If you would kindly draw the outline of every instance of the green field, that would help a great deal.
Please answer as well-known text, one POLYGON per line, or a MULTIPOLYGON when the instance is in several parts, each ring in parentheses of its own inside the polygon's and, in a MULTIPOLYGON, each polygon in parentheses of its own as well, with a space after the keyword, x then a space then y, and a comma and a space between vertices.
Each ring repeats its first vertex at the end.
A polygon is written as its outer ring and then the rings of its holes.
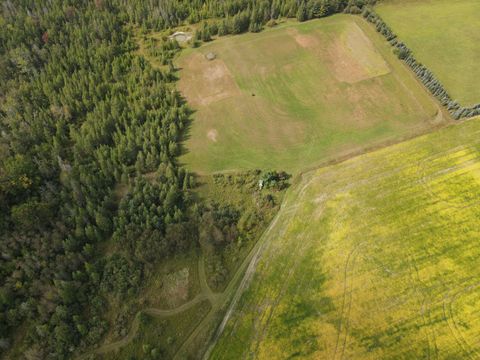
POLYGON ((179 69, 179 87, 195 114, 186 147, 188 151, 180 160, 190 169, 202 173, 219 171, 258 168, 273 168, 295 172, 362 151, 367 148, 423 132, 445 121, 437 106, 407 68, 393 55, 390 47, 372 26, 359 17, 344 15, 336 15, 328 18, 301 23, 289 21, 260 33, 221 38, 198 48, 184 50, 177 62, 179 69), (204 55, 210 52, 216 53, 217 59, 209 62, 204 55))
POLYGON ((275 224, 262 240, 263 249, 249 286, 240 298, 211 355, 211 359, 238 359, 242 358, 273 359, 305 358, 320 359, 472 359, 480 356, 480 268, 477 263, 480 256, 480 119, 478 118, 418 138, 307 173, 287 196, 275 224))
POLYGON ((465 106, 472 105, 480 102, 480 88, 478 84, 480 77, 480 69, 478 65, 478 60, 480 53, 480 2, 475 0, 388 0, 382 2, 375 9, 384 20, 407 46, 412 49, 416 59, 429 67, 443 84, 452 97, 465 106))

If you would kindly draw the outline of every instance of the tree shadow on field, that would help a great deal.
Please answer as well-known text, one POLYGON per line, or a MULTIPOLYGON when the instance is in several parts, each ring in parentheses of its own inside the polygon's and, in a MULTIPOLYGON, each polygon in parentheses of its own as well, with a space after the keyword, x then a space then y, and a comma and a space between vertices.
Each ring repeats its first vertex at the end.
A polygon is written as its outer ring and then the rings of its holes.
POLYGON ((177 164, 182 167, 185 167, 186 164, 180 162, 178 158, 190 152, 185 143, 190 139, 191 135, 190 131, 193 121, 193 116, 196 112, 196 110, 192 109, 188 103, 185 97, 178 91, 177 91, 180 101, 180 105, 185 106, 187 114, 187 120, 181 132, 180 137, 179 146, 179 150, 178 154, 176 158, 177 164))

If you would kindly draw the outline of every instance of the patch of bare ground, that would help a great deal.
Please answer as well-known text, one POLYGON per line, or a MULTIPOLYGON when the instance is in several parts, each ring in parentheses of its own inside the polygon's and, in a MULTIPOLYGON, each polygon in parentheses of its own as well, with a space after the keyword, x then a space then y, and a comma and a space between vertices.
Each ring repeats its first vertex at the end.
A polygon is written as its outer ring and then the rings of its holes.
POLYGON ((360 27, 356 23, 352 22, 347 24, 342 36, 337 37, 329 42, 327 53, 328 53, 328 63, 332 72, 339 81, 352 84, 364 80, 389 73, 390 69, 381 54, 375 48, 373 44, 360 27))
POLYGON ((204 106, 214 102, 240 94, 240 90, 235 82, 231 73, 223 61, 218 58, 212 61, 208 61, 201 53, 193 53, 186 61, 184 66, 190 69, 189 72, 182 73, 181 79, 178 84, 179 89, 193 106, 204 106))
POLYGON ((217 142, 218 132, 216 129, 210 129, 207 134, 208 139, 212 141, 213 142, 217 142))
POLYGON ((301 46, 303 48, 316 48, 320 46, 320 44, 319 40, 315 37, 311 35, 306 34, 302 34, 295 28, 289 28, 287 31, 295 40, 297 44, 301 46))

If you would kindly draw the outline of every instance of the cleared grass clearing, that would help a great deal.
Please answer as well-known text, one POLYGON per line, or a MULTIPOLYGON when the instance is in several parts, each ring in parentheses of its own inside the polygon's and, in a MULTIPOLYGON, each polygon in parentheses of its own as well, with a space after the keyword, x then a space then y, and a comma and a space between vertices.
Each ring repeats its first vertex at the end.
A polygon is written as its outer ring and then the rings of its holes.
POLYGON ((176 63, 181 69, 179 87, 196 113, 186 146, 189 151, 181 159, 190 169, 201 173, 258 168, 270 168, 283 169, 293 173, 372 146, 422 132, 444 121, 435 103, 407 69, 393 55, 390 48, 372 26, 359 17, 344 15, 338 15, 305 23, 289 22, 257 34, 248 34, 218 39, 199 48, 184 50, 176 63), (218 58, 209 62, 204 56, 213 51, 218 58))
POLYGON ((195 250, 191 250, 190 252, 176 256, 170 259, 165 260, 155 268, 153 269, 150 281, 145 287, 145 291, 140 296, 142 303, 156 308, 173 309, 191 300, 199 294, 200 290, 198 268, 198 255, 195 250))
POLYGON ((133 359, 171 359, 186 337, 190 334, 192 330, 208 313, 211 307, 208 301, 203 301, 194 306, 182 313, 166 318, 160 318, 150 315, 144 315, 144 319, 139 326, 139 330, 133 341, 118 349, 102 355, 96 355, 96 359, 108 360, 133 359))
POLYGON ((308 358, 315 359, 471 359, 480 357, 480 268, 477 263, 480 256, 480 139, 480 118, 427 135, 305 174, 299 184, 288 193, 276 224, 265 237, 263 251, 248 289, 244 292, 212 353, 211 359, 259 358, 266 359, 308 358))
POLYGON ((480 77, 480 70, 478 63, 480 52, 480 2, 475 0, 388 0, 380 3, 375 9, 384 20, 407 46, 413 50, 416 59, 431 69, 454 99, 466 106, 475 104, 480 102, 480 88, 478 84, 480 77))

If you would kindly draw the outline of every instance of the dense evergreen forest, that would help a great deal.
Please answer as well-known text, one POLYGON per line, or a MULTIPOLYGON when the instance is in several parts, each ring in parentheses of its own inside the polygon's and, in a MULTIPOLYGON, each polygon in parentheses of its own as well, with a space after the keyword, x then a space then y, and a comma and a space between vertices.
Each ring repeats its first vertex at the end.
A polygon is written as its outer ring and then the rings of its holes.
MULTIPOLYGON (((204 33, 222 34, 259 31, 264 24, 279 17, 297 17, 300 21, 341 11, 359 12, 364 1, 330 0, 94 0, 6 0, 1 3, 0 31, 0 352, 11 357, 22 355, 27 359, 66 359, 101 340, 110 326, 103 316, 107 308, 106 293, 119 297, 134 296, 152 265, 174 254, 199 245, 198 221, 204 216, 188 191, 194 184, 194 178, 175 160, 182 150, 181 143, 189 122, 189 110, 175 88, 176 73, 173 65, 162 70, 152 68, 147 61, 136 53, 135 28, 162 30, 186 23, 196 23, 204 19, 215 19, 204 33), (113 244, 108 253, 102 250, 105 243, 113 244)), ((167 45, 159 49, 165 63, 170 63, 179 46, 167 45)))

